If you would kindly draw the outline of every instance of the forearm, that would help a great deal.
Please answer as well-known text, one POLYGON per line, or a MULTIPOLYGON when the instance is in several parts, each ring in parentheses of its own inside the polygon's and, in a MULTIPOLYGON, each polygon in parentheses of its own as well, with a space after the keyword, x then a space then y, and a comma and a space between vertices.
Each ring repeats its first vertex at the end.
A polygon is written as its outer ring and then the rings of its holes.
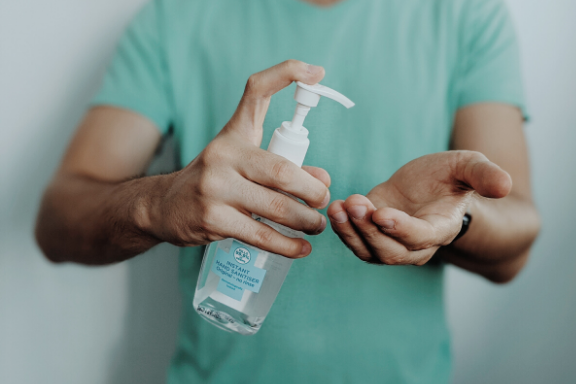
POLYGON ((516 196, 512 195, 498 200, 475 198, 469 208, 472 218, 469 230, 464 236, 449 246, 441 248, 438 253, 444 260, 464 269, 481 275, 494 282, 502 283, 510 281, 520 270, 527 260, 531 246, 537 236, 540 227, 539 218, 535 208, 530 200, 516 196))
POLYGON ((69 175, 61 175, 56 178, 46 191, 41 205, 36 228, 36 236, 38 243, 47 257, 54 262, 70 261, 85 264, 97 265, 108 264, 125 260, 142 253, 160 242, 145 230, 149 224, 146 215, 146 204, 152 200, 152 196, 161 194, 167 180, 162 176, 147 177, 116 183, 103 182, 81 176, 69 175))

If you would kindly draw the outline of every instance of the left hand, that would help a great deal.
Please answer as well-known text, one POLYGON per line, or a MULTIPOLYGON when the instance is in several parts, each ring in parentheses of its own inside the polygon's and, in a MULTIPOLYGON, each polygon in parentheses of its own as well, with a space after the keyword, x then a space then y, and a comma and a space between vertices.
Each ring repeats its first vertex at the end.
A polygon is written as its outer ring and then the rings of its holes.
POLYGON ((440 247, 450 244, 460 231, 462 224, 462 218, 475 193, 486 198, 502 198, 508 195, 512 186, 512 180, 508 173, 490 161, 482 153, 471 151, 449 151, 423 156, 408 163, 399 169, 390 179, 372 189, 366 196, 353 195, 344 200, 333 201, 327 212, 334 231, 358 258, 366 262, 393 265, 422 265, 429 261, 440 247))

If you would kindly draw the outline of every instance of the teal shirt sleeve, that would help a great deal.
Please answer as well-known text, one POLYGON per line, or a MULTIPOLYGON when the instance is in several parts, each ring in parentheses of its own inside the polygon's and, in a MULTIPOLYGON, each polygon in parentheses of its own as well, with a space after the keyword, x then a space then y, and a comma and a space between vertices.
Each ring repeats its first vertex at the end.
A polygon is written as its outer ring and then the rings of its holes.
POLYGON ((477 103, 486 102, 498 102, 510 104, 520 108, 525 118, 527 117, 519 55, 519 49, 516 33, 508 10, 503 0, 465 0, 464 13, 462 19, 460 42, 460 63, 457 108, 477 103))
POLYGON ((109 105, 131 110, 144 116, 153 121, 163 135, 167 132, 173 120, 173 108, 171 100, 170 84, 168 68, 164 51, 165 47, 162 43, 161 9, 158 1, 152 1, 144 6, 132 21, 121 39, 116 52, 106 72, 102 86, 91 102, 91 106, 104 105, 109 105))

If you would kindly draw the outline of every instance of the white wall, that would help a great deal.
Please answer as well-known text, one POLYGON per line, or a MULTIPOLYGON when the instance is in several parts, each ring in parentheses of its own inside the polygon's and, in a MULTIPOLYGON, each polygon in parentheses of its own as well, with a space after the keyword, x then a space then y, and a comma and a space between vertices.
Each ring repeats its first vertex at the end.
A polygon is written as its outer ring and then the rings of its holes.
MULTIPOLYGON (((174 343, 179 313, 175 251, 171 246, 162 246, 139 258, 113 267, 53 266, 42 258, 32 239, 32 226, 40 194, 52 173, 90 95, 94 91, 125 23, 144 0, 52 0, 0 0, 0 369, 0 383, 117 384, 162 382, 174 343)), ((498 288, 464 272, 450 270, 448 277, 448 312, 454 333, 455 383, 563 383, 576 380, 576 331, 576 237, 570 233, 576 210, 573 200, 576 195, 576 150, 576 65, 576 3, 572 0, 509 0, 521 36, 532 123, 527 128, 533 159, 535 192, 545 226, 528 267, 513 284, 498 288)), ((170 165, 169 157, 156 164, 156 169, 170 165)))
POLYGON ((0 0, 0 315, 0 384, 79 384, 162 383, 173 348, 180 313, 175 250, 164 245, 142 257, 113 267, 89 268, 73 265, 55 266, 43 259, 32 238, 33 223, 41 192, 54 170, 90 96, 96 89, 107 62, 128 19, 144 0, 11 0, 0 0))

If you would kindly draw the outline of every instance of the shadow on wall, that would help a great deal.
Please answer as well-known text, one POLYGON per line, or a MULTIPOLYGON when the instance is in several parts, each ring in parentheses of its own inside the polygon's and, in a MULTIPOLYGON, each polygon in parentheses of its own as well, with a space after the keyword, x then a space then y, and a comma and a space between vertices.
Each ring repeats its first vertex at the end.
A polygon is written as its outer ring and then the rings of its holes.
MULTIPOLYGON (((178 249, 168 244, 162 244, 141 255, 128 261, 128 304, 122 337, 118 342, 116 349, 111 355, 109 384, 156 384, 165 382, 167 369, 176 344, 181 302, 178 286, 178 249)), ((153 162, 147 174, 156 174, 169 172, 175 169, 173 142, 170 138, 163 143, 160 154, 153 162)))

